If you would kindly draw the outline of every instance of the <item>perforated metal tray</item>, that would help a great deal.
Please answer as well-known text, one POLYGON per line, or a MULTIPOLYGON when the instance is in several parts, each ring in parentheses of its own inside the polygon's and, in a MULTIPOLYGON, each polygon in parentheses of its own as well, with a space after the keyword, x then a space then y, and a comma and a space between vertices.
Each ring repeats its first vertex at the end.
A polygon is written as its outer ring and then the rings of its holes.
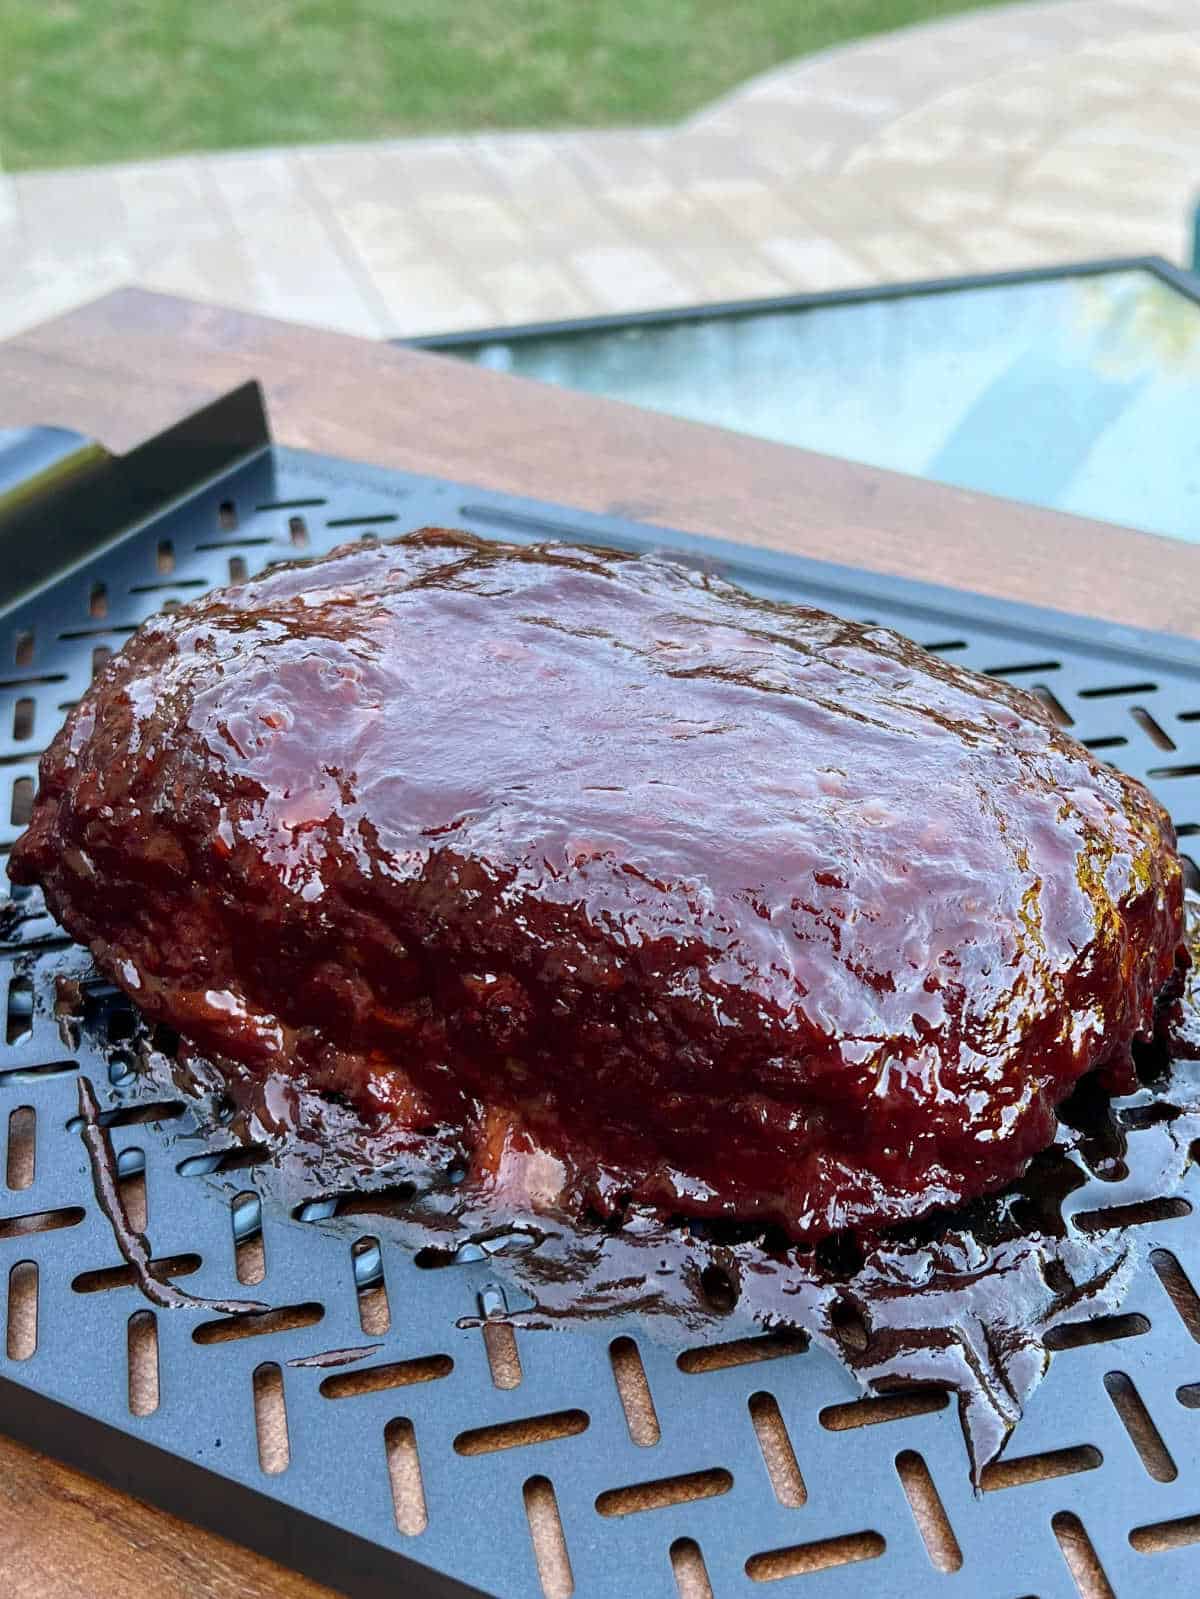
MULTIPOLYGON (((646 1390, 622 1330, 517 1333, 517 1354, 459 1322, 495 1301, 494 1266, 487 1258, 428 1272, 397 1244, 361 1244, 381 1230, 362 1214, 308 1224, 256 1203, 254 1169, 212 1169, 189 1111, 150 1110, 113 1055, 129 1014, 97 990, 79 1048, 67 1050, 52 1012, 56 974, 87 969, 32 901, 0 955, 0 1115, 8 1135, 6 1185, 0 1192, 0 1283, 6 1284, 7 1337, 0 1373, 0 1426, 109 1480, 297 1566, 351 1594, 657 1595, 780 1593, 827 1595, 968 1593, 986 1599, 1193 1594, 1200 1588, 1200 1307, 1200 1223, 1179 1204, 1138 1212, 1153 1252, 1120 1313, 1067 1338, 985 1492, 974 1494, 954 1408, 902 1398, 866 1402, 833 1358, 761 1342, 685 1355, 638 1336, 646 1390), (132 1211, 144 1202, 155 1258, 175 1257, 180 1286, 209 1297, 256 1296, 292 1312, 216 1333, 212 1313, 150 1308, 129 1279, 96 1196, 77 1122, 79 1072, 95 1083, 132 1211), (371 1342, 379 1351, 341 1375, 394 1367, 364 1384, 296 1360, 371 1342), (262 1249, 266 1274, 255 1288, 238 1281, 262 1249)), ((892 624, 932 649, 1053 697, 1077 735, 1157 790, 1186 840, 1200 830, 1200 646, 1130 630, 286 450, 269 444, 254 393, 245 392, 120 463, 60 440, 20 457, 37 480, 0 486, 0 852, 18 836, 42 749, 102 658, 152 611, 295 554, 434 522, 515 539, 563 538, 667 550, 715 565, 749 588, 892 624)), ((1122 1183, 1093 1181, 1072 1198, 1080 1208, 1121 1205, 1122 1183)), ((1197 1200, 1194 1167, 1179 1194, 1197 1200)))

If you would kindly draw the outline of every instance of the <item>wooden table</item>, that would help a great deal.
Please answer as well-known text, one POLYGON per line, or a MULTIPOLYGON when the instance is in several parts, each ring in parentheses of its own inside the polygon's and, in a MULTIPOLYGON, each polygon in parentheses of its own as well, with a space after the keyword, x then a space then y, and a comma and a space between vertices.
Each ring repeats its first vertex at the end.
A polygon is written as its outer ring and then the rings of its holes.
MULTIPOLYGON (((1200 635, 1200 548, 864 467, 550 388, 428 354, 385 346, 129 289, 0 344, 0 427, 43 422, 72 427, 121 452, 251 376, 264 385, 275 436, 284 443, 613 513, 1150 627, 1200 635)), ((120 1599, 153 1592, 157 1599, 317 1599, 329 1591, 0 1438, 0 1593, 7 1599, 120 1599)))

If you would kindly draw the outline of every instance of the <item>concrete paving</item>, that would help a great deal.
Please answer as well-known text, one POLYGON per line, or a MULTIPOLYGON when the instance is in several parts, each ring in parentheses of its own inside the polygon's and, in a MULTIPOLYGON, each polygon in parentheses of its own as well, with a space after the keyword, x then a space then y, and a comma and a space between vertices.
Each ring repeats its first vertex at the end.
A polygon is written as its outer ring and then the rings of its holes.
POLYGON ((0 175, 0 337, 128 282, 359 334, 394 336, 1034 265, 1107 255, 1155 253, 1186 262, 1192 206, 1200 189, 1200 0, 1042 0, 898 31, 791 63, 753 80, 676 127, 426 138, 216 154, 77 170, 0 175))

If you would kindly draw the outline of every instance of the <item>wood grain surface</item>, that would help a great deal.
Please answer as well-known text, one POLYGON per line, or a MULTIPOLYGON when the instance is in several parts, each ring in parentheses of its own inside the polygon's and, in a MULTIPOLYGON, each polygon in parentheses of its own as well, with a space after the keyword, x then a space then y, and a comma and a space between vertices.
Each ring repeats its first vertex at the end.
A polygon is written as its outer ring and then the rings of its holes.
MULTIPOLYGON (((1200 636, 1200 548, 935 485, 554 389, 442 358, 127 289, 0 344, 0 427, 44 422, 72 427, 122 452, 248 377, 263 382, 275 436, 284 443, 853 564, 1151 627, 1200 636)), ((0 1594, 6 1599, 264 1599, 317 1599, 330 1591, 0 1437, 0 1594)))
POLYGON ((6 1599, 328 1599, 332 1592, 232 1543, 180 1521, 9 1440, 0 1438, 0 1591, 6 1599))
POLYGON ((282 442, 583 507, 1147 626, 1196 635, 1200 621, 1193 597, 1200 584, 1200 547, 938 485, 548 387, 446 358, 282 323, 138 290, 123 290, 0 345, 0 426, 45 422, 71 426, 121 451, 252 376, 264 383, 275 436, 282 442))

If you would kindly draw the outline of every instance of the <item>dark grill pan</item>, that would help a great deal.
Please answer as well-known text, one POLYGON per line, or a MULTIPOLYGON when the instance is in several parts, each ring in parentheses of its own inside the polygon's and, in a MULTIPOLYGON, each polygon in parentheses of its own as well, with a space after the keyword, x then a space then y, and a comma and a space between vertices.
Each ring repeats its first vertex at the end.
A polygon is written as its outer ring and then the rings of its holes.
MULTIPOLYGON (((257 1201, 254 1168, 222 1167, 179 1104, 152 1104, 119 1055, 130 1013, 112 991, 89 990, 90 1022, 77 1049, 65 1047, 52 1011, 55 977, 89 969, 27 895, 9 915, 0 949, 0 1132, 7 1134, 6 1187, 0 1190, 0 1271, 7 1321, 0 1375, 0 1423, 11 1433, 356 1595, 673 1595, 789 1593, 817 1596, 969 1594, 975 1599, 1190 1595, 1200 1591, 1200 1252, 1195 1168, 1171 1201, 1126 1216, 1150 1247, 1121 1313, 1069 1331, 985 1493, 974 1494, 954 1407, 904 1397, 863 1403, 852 1379, 827 1355, 755 1343, 682 1354, 638 1337, 644 1383, 620 1326, 561 1334, 520 1331, 514 1348, 459 1322, 503 1305, 487 1253, 440 1271, 423 1270, 361 1215, 291 1217, 257 1201), (98 1207, 77 1119, 79 1072, 95 1083, 132 1213, 144 1203, 155 1258, 172 1257, 181 1288, 215 1298, 258 1296, 284 1311, 227 1337, 212 1313, 151 1308, 122 1272, 111 1226, 98 1207), (296 1360, 366 1342, 382 1346, 363 1368, 394 1368, 364 1385, 296 1360)), ((1188 839, 1200 831, 1200 645, 1092 622, 271 446, 255 389, 243 390, 123 460, 40 432, 0 442, 0 853, 21 831, 42 749, 101 661, 151 612, 294 555, 434 522, 524 541, 550 537, 663 549, 717 566, 749 588, 892 624, 932 649, 1050 697, 1091 747, 1151 783, 1188 839)), ((1121 1206, 1122 1183, 1092 1180, 1071 1199, 1079 1210, 1121 1206)))

